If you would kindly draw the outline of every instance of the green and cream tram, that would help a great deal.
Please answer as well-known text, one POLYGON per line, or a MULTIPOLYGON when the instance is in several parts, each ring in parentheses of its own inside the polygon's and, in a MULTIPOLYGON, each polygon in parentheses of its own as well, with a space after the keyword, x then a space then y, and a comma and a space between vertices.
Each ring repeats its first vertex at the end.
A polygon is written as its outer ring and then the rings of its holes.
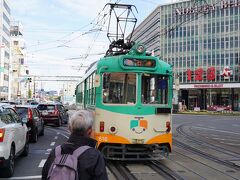
POLYGON ((78 108, 85 109, 93 112, 95 117, 93 138, 97 140, 99 148, 107 159, 129 160, 148 159, 155 159, 162 158, 162 155, 168 155, 172 148, 172 122, 171 118, 172 98, 172 87, 173 81, 171 64, 170 65, 156 57, 147 54, 145 48, 142 44, 135 44, 128 53, 111 56, 107 56, 94 63, 87 71, 76 88, 76 101, 78 108))

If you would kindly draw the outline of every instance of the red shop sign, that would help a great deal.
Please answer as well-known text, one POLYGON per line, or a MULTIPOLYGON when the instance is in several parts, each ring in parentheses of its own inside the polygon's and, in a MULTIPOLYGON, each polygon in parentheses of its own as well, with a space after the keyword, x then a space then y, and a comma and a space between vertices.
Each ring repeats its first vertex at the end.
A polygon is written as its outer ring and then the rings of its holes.
MULTIPOLYGON (((215 73, 216 71, 214 67, 209 67, 206 72, 207 74, 207 80, 212 81, 210 80, 215 80, 215 73)), ((196 82, 197 81, 202 81, 203 79, 204 70, 201 68, 196 69, 194 72, 196 82)), ((192 80, 192 70, 189 69, 186 71, 187 75, 187 80, 190 81, 192 80)))

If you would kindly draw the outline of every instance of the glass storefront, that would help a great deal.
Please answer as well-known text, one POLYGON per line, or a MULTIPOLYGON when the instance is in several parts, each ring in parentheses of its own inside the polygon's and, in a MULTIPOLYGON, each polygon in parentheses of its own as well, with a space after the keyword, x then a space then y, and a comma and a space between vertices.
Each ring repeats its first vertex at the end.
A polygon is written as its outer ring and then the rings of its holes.
POLYGON ((200 89, 182 90, 181 93, 181 98, 182 100, 189 110, 194 110, 195 107, 199 107, 201 109, 205 109, 213 111, 222 110, 232 110, 236 111, 240 110, 240 89, 228 88, 222 89, 200 89))

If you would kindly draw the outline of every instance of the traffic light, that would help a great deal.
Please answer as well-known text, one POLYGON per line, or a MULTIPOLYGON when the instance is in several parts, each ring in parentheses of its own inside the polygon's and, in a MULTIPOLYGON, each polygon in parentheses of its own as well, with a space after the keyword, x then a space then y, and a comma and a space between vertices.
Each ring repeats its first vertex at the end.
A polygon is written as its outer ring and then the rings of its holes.
POLYGON ((26 79, 30 82, 32 82, 32 78, 28 78, 26 79))

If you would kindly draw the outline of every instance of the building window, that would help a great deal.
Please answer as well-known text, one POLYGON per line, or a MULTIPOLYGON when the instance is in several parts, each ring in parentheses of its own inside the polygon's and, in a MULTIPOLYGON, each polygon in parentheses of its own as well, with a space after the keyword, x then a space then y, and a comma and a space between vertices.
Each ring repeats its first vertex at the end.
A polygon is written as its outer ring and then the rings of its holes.
POLYGON ((20 58, 19 61, 20 64, 23 65, 24 65, 24 58, 20 58))
POLYGON ((4 67, 7 71, 9 68, 9 64, 8 63, 4 63, 4 67))
POLYGON ((10 36, 10 32, 8 28, 3 24, 3 31, 9 36, 10 36))
POLYGON ((9 59, 9 54, 6 50, 4 56, 6 59, 9 59))
POLYGON ((4 38, 3 36, 2 39, 2 43, 4 43, 9 49, 10 45, 9 41, 4 38))
POLYGON ((10 25, 10 21, 8 17, 7 17, 5 13, 3 13, 3 19, 8 23, 6 24, 10 25))
POLYGON ((8 5, 5 1, 5 0, 4 1, 4 3, 3 4, 8 13, 11 14, 11 13, 10 9, 8 5))
POLYGON ((18 45, 18 41, 14 41, 13 43, 14 45, 18 45))
POLYGON ((10 80, 9 79, 8 75, 4 74, 4 80, 6 81, 10 80))

